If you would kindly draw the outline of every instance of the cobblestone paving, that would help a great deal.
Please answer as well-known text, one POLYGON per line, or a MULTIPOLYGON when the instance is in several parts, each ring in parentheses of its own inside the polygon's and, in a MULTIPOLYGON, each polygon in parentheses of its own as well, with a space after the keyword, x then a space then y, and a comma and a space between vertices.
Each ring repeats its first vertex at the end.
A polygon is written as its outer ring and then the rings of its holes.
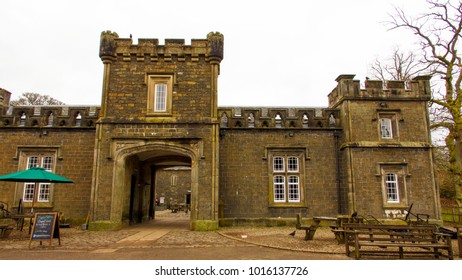
MULTIPOLYGON (((50 247, 48 241, 44 241, 42 246, 35 239, 31 244, 31 250, 69 250, 92 251, 116 250, 120 248, 179 248, 251 246, 258 245, 291 250, 329 254, 344 254, 345 249, 343 244, 338 244, 329 228, 318 228, 313 241, 304 241, 305 232, 298 230, 294 237, 288 234, 294 231, 294 227, 237 227, 221 228, 216 232, 198 232, 189 230, 189 215, 182 212, 174 213, 163 211, 156 214, 157 219, 143 224, 126 227, 119 231, 101 232, 87 231, 76 227, 60 229, 62 245, 58 247, 58 240, 54 239, 50 247)), ((0 249, 28 249, 30 241, 27 228, 22 232, 14 230, 8 238, 0 239, 0 249)), ((454 257, 458 255, 459 250, 457 240, 453 240, 454 257)))

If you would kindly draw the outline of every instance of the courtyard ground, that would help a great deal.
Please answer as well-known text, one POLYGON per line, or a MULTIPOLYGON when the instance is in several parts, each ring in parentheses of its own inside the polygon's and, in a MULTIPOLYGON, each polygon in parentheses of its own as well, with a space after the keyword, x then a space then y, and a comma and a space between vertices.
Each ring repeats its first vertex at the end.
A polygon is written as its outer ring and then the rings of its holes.
MULTIPOLYGON (((103 232, 87 231, 77 227, 61 228, 60 233, 62 244, 58 246, 58 240, 54 238, 50 247, 48 241, 43 241, 41 246, 39 241, 30 241, 27 229, 23 231, 14 230, 8 238, 0 239, 0 259, 169 259, 320 259, 352 259, 345 255, 345 249, 343 244, 338 244, 329 228, 318 228, 313 241, 304 241, 305 231, 297 230, 294 236, 290 235, 295 229, 291 227, 224 227, 215 232, 198 232, 189 230, 189 215, 183 212, 173 213, 169 211, 157 212, 157 219, 143 224, 126 227, 119 231, 103 232)), ((457 240, 453 240, 454 255, 457 260, 459 250, 457 240)))

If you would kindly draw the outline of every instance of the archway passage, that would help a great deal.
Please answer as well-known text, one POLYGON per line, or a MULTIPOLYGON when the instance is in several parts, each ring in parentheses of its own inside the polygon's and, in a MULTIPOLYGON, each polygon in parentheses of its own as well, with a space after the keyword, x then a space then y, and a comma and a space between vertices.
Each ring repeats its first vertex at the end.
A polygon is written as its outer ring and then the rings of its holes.
POLYGON ((128 155, 124 161, 124 179, 123 194, 122 219, 125 224, 137 224, 164 217, 171 219, 175 217, 175 215, 184 220, 187 214, 189 220, 192 200, 192 175, 191 168, 192 158, 185 154, 167 149, 155 148, 128 155), (155 214, 162 212, 162 215, 155 214))

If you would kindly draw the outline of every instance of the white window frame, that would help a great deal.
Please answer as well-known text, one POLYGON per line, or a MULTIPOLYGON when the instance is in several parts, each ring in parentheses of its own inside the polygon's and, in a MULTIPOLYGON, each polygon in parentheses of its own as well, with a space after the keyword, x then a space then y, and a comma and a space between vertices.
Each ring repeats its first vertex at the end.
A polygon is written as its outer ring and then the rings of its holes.
POLYGON ((48 202, 50 201, 51 185, 50 183, 41 183, 39 184, 37 200, 39 202, 48 202))
POLYGON ((288 178, 288 187, 287 185, 288 193, 288 202, 300 202, 300 183, 299 185, 300 179, 298 175, 289 175, 288 178))
POLYGON ((54 161, 52 156, 44 155, 46 156, 42 156, 42 162, 41 167, 45 169, 46 171, 51 172, 52 172, 53 168, 54 161))
POLYGON ((285 205, 297 203, 297 204, 302 202, 302 192, 301 185, 302 187, 301 160, 303 157, 301 153, 293 154, 282 154, 276 153, 271 156, 271 164, 270 171, 272 171, 271 192, 273 193, 270 203, 274 205, 285 205))
MULTIPOLYGON (((33 167, 40 167, 44 168, 47 172, 53 172, 54 165, 55 161, 55 156, 50 153, 43 154, 39 152, 37 153, 29 153, 26 158, 26 169, 29 169, 33 167)), ((37 202, 50 202, 51 194, 51 183, 39 183, 37 191, 37 202)), ((32 202, 34 198, 35 194, 35 182, 27 182, 23 184, 23 193, 22 198, 24 202, 32 202)))
POLYGON ((277 156, 273 158, 273 172, 285 172, 285 161, 284 157, 278 156, 277 156))
POLYGON ((393 139, 393 124, 392 126, 393 121, 392 118, 389 118, 383 117, 381 118, 380 119, 380 126, 381 138, 384 139, 393 139))
POLYGON ((386 208, 396 209, 396 207, 402 208, 409 207, 408 202, 407 179, 411 176, 408 171, 408 167, 406 163, 392 162, 381 162, 377 164, 377 168, 378 172, 376 176, 381 177, 381 189, 382 195, 383 207, 386 208))
POLYGON ((34 198, 34 194, 35 184, 33 183, 24 183, 23 194, 22 198, 24 202, 32 202, 34 198))
POLYGON ((147 98, 147 114, 157 116, 168 116, 172 114, 173 85, 173 75, 147 75, 147 85, 148 89, 147 98))
POLYGON ((289 156, 287 159, 287 168, 288 172, 299 172, 299 158, 294 156, 289 156))
POLYGON ((167 84, 165 83, 156 83, 154 93, 155 91, 154 98, 154 112, 166 112, 167 110, 167 84))
POLYGON ((398 174, 394 173, 387 173, 383 176, 385 176, 385 188, 387 203, 400 203, 399 190, 398 174))
POLYGON ((35 155, 33 156, 28 156, 27 159, 27 169, 30 169, 34 167, 38 167, 39 165, 39 156, 35 155))
POLYGON ((286 202, 286 187, 285 176, 281 175, 275 175, 273 178, 274 199, 274 202, 278 203, 282 202, 286 202))

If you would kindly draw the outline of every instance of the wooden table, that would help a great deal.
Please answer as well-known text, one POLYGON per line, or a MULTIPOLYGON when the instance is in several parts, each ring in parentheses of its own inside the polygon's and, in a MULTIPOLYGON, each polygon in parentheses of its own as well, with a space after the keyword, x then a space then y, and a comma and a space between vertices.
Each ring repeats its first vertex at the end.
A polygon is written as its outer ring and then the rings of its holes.
POLYGON ((17 225, 17 229, 21 231, 23 230, 24 223, 25 219, 29 219, 29 234, 30 234, 32 227, 34 215, 34 213, 28 213, 26 214, 13 214, 11 215, 11 219, 15 220, 17 225))

